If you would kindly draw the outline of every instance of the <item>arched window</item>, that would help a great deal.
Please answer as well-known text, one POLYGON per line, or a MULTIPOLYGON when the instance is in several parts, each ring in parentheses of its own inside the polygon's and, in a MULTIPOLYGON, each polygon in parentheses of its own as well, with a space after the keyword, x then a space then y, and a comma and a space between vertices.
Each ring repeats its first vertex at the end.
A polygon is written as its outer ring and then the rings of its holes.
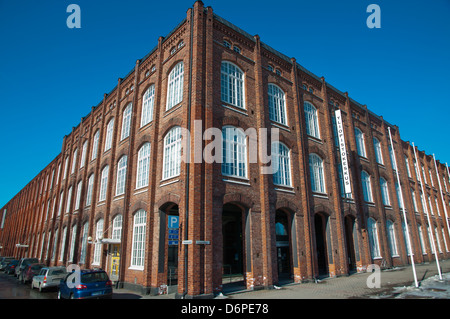
MULTIPOLYGON (((63 259, 65 251, 65 247, 67 231, 67 227, 65 226, 63 229, 63 234, 61 239, 60 254, 59 261, 63 261, 63 259)), ((39 238, 38 239, 39 241, 39 238)))
POLYGON ((150 155, 150 143, 147 142, 139 149, 138 153, 136 183, 136 188, 140 188, 143 187, 148 186, 149 177, 150 155))
POLYGON ((181 159, 181 127, 177 126, 171 129, 167 134, 164 139, 164 146, 163 169, 163 179, 171 178, 180 175, 181 159))
POLYGON ((92 193, 94 181, 94 174, 91 174, 88 179, 88 185, 86 195, 86 206, 89 206, 91 204, 92 198, 92 193))
POLYGON ((74 251, 75 244, 76 238, 77 225, 76 224, 72 227, 71 238, 70 249, 68 261, 73 261, 74 251))
POLYGON ((418 223, 417 225, 418 229, 419 238, 420 240, 420 244, 421 250, 423 254, 426 254, 426 247, 424 239, 422 225, 418 223))
POLYGON ((128 137, 130 132, 131 121, 132 109, 132 105, 130 102, 125 109, 124 109, 122 117, 122 123, 121 140, 122 140, 128 137))
POLYGON ((124 194, 125 190, 126 175, 127 167, 127 156, 125 155, 120 158, 120 159, 117 166, 117 174, 116 191, 116 195, 124 194))
POLYGON ((112 239, 115 240, 121 240, 122 226, 123 218, 121 214, 118 214, 113 220, 112 239))
POLYGON ((226 103, 242 108, 245 108, 244 101, 244 72, 239 68, 235 65, 227 61, 223 61, 221 65, 221 100, 226 103))
POLYGON ((311 182, 312 192, 326 193, 325 186, 324 172, 323 165, 323 161, 321 157, 316 154, 313 153, 309 155, 309 164, 310 170, 311 182))
POLYGON ((367 202, 373 202, 372 190, 371 187, 370 176, 367 172, 363 171, 361 173, 362 186, 364 199, 367 202))
POLYGON ((391 256, 398 256, 398 253, 396 241, 395 228, 394 224, 391 220, 387 220, 386 224, 387 226, 387 232, 388 238, 391 254, 391 256))
POLYGON ((99 143, 99 135, 100 131, 98 129, 94 135, 93 143, 92 152, 91 160, 95 159, 97 156, 98 147, 99 143))
POLYGON ((168 82, 167 99, 166 110, 170 109, 181 102, 183 99, 183 88, 184 70, 184 66, 183 62, 179 62, 178 64, 174 66, 168 77, 168 82))
POLYGON ((106 199, 107 188, 108 180, 109 167, 108 165, 104 167, 102 171, 101 176, 99 196, 99 201, 102 201, 106 199))
POLYGON ((104 151, 106 151, 110 149, 112 145, 112 141, 114 125, 114 118, 113 118, 108 122, 107 127, 105 141, 105 147, 104 151))
POLYGON ((274 142, 272 145, 272 165, 276 171, 273 175, 273 180, 274 184, 286 186, 291 186, 291 181, 290 158, 290 152, 289 148, 282 143, 278 142, 274 142))
POLYGON ((87 222, 83 225, 83 229, 81 241, 81 247, 80 260, 80 264, 84 264, 86 259, 86 254, 87 242, 89 223, 87 222))
POLYGON ((379 258, 381 257, 380 253, 379 244, 378 234, 376 222, 372 217, 368 218, 367 227, 369 235, 369 241, 372 258, 379 258))
POLYGON ((143 98, 143 102, 141 120, 141 127, 151 122, 153 119, 154 98, 155 94, 155 85, 151 85, 146 91, 144 94, 143 98))
POLYGON ((366 152, 365 148, 364 135, 362 131, 358 128, 355 127, 355 137, 358 155, 361 156, 366 157, 366 152))
POLYGON ((99 241, 103 238, 103 227, 104 223, 103 219, 99 219, 96 224, 96 230, 95 237, 96 241, 95 242, 94 253, 93 264, 98 265, 100 264, 101 258, 102 245, 99 241))
POLYGON ((75 206, 74 210, 78 210, 80 206, 81 195, 82 187, 82 181, 79 181, 77 185, 76 197, 75 202, 75 206))
POLYGON ((382 164, 383 164, 382 152, 381 147, 380 141, 376 138, 374 136, 373 141, 375 153, 375 158, 377 163, 382 164))
POLYGON ((308 102, 304 102, 304 108, 306 124, 306 131, 308 135, 318 138, 320 138, 319 126, 317 109, 310 103, 308 102))
POLYGON ((380 177, 380 184, 381 192, 383 203, 384 205, 389 206, 390 204, 389 194, 387 182, 383 177, 380 177))
POLYGON ((139 269, 143 269, 144 265, 144 258, 145 248, 146 238, 145 240, 146 232, 146 213, 142 208, 136 212, 134 216, 133 231, 132 245, 131 260, 131 267, 139 269))
POLYGON ((88 144, 88 140, 84 141, 82 148, 82 151, 80 164, 80 168, 84 167, 85 163, 86 163, 87 149, 88 144))
POLYGON ((223 148, 222 175, 225 175, 237 177, 247 177, 247 142, 245 133, 240 129, 230 126, 222 128, 223 148))
POLYGON ((72 175, 75 171, 77 162, 78 149, 77 148, 74 150, 72 164, 71 173, 72 175))
POLYGON ((409 244, 408 236, 406 227, 407 227, 404 221, 402 221, 402 227, 403 235, 405 242, 405 246, 407 251, 407 255, 410 256, 411 254, 411 246, 409 244))
POLYGON ((273 84, 268 84, 268 92, 269 110, 269 114, 270 120, 277 122, 284 125, 287 125, 287 119, 285 101, 285 93, 277 86, 273 84))

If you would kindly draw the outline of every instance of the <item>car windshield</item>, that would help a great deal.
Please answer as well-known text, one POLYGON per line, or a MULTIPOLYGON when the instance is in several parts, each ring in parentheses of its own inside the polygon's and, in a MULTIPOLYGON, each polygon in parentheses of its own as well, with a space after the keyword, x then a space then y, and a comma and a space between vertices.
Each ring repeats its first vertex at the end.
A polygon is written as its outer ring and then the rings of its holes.
POLYGON ((30 268, 33 270, 39 270, 44 266, 39 265, 35 265, 30 268))
POLYGON ((67 272, 63 269, 55 269, 57 270, 53 270, 50 274, 51 275, 59 275, 64 274, 67 272))
POLYGON ((82 274, 81 279, 82 282, 85 283, 103 282, 108 280, 108 277, 106 273, 104 272, 93 272, 95 273, 90 273, 82 274))

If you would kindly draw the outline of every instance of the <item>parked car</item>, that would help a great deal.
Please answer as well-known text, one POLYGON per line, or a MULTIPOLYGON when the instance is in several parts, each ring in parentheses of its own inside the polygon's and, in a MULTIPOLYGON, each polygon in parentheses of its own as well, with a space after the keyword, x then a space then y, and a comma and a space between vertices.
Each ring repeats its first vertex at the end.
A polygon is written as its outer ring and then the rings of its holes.
POLYGON ((98 299, 103 298, 112 298, 112 283, 107 274, 104 270, 89 269, 91 270, 83 270, 79 271, 79 281, 77 284, 74 277, 78 276, 74 273, 68 274, 60 283, 58 291, 58 299, 75 299, 94 298, 98 299), (68 287, 76 284, 76 287, 68 287))
POLYGON ((9 262, 5 268, 5 273, 8 274, 14 274, 16 268, 19 263, 19 260, 15 259, 9 262))
POLYGON ((58 287, 61 280, 67 276, 67 271, 65 267, 45 267, 40 270, 38 275, 34 276, 31 282, 31 289, 36 288, 41 292, 45 289, 53 287, 58 287))
POLYGON ((21 281, 22 280, 21 275, 22 277, 22 272, 28 264, 37 263, 40 261, 36 258, 23 258, 21 259, 20 260, 18 266, 16 266, 14 275, 21 281))
POLYGON ((4 270, 7 265, 10 261, 16 259, 13 257, 2 257, 0 261, 0 270, 4 270))
POLYGON ((38 274, 39 274, 40 270, 46 266, 45 264, 34 263, 26 266, 22 273, 22 283, 26 284, 27 282, 31 282, 34 276, 38 274))

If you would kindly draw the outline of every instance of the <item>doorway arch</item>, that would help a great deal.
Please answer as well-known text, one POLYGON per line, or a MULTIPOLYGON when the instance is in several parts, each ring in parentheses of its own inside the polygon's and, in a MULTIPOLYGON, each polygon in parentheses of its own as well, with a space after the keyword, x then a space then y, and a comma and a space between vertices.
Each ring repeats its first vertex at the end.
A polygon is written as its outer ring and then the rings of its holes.
POLYGON ((275 224, 276 246, 276 254, 277 262, 278 278, 279 282, 287 282, 293 280, 292 254, 291 233, 291 223, 292 225, 291 215, 287 212, 281 209, 277 209, 275 216, 275 224))
POLYGON ((352 215, 348 215, 344 217, 345 231, 346 247, 347 253, 348 273, 356 272, 357 268, 357 243, 356 220, 352 215))
POLYGON ((314 216, 314 222, 316 250, 316 258, 317 264, 316 271, 319 277, 324 277, 329 275, 329 264, 331 260, 329 252, 330 235, 329 222, 329 217, 322 213, 316 213, 314 216))

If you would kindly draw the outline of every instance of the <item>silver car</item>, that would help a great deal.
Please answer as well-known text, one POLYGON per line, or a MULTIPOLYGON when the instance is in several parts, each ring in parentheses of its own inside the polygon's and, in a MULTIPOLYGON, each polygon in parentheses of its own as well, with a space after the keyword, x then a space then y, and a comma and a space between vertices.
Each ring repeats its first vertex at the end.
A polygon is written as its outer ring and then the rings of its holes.
POLYGON ((67 274, 67 271, 65 267, 46 267, 42 268, 39 274, 33 277, 31 284, 31 289, 36 288, 41 292, 45 289, 52 287, 56 287, 60 284, 60 280, 64 278, 67 274))

